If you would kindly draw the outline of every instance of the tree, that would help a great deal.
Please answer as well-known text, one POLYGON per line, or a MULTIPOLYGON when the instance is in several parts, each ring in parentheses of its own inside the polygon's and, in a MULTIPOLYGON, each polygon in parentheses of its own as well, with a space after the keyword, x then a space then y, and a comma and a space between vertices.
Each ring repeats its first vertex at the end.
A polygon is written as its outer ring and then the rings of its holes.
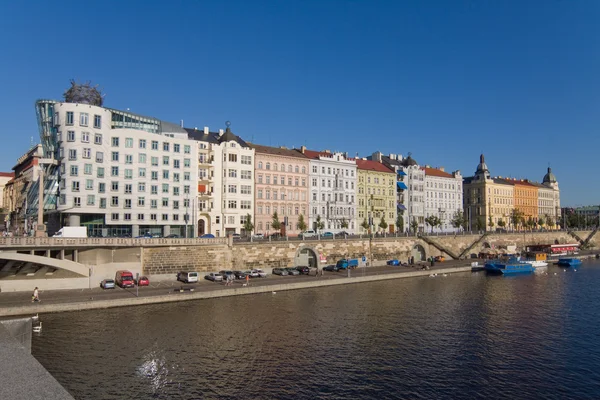
POLYGON ((504 228, 506 226, 506 222, 502 219, 499 219, 498 222, 498 226, 502 228, 504 228))
POLYGON ((411 230, 414 232, 412 233, 416 233, 419 227, 419 226, 418 222, 414 219, 413 220, 410 224, 411 230))
POLYGON ((541 217, 538 219, 538 223, 541 228, 543 228, 546 223, 546 221, 544 217, 541 217))
POLYGON ((389 224, 385 221, 385 217, 382 215, 379 225, 379 226, 384 232, 387 229, 388 225, 389 224))
POLYGON ((494 225, 494 223, 491 215, 489 215, 488 220, 488 226, 491 228, 489 229, 493 229, 494 225))
POLYGON ((343 229, 347 229, 349 225, 347 220, 344 217, 341 222, 341 226, 343 229))
POLYGON ((279 220, 277 212, 274 212, 273 216, 272 217, 272 221, 271 225, 273 229, 277 231, 280 230, 282 225, 280 221, 279 220))
POLYGON ((404 225, 403 212, 401 209, 398 214, 395 225, 396 225, 397 229, 397 232, 403 232, 404 230, 404 225))
POLYGON ((305 222, 304 217, 302 214, 300 214, 298 219, 297 226, 300 231, 303 232, 307 229, 307 226, 305 222))
POLYGON ((531 230, 535 225, 535 223, 532 217, 530 215, 526 222, 526 226, 531 230))
POLYGON ((547 214, 545 216, 546 223, 548 226, 548 227, 552 229, 554 227, 555 223, 553 219, 547 214))
POLYGON ((361 226, 364 230, 368 231, 369 227, 369 224, 366 218, 365 218, 361 224, 361 226))
POLYGON ((521 224, 523 221, 523 213, 519 210, 515 208, 516 209, 512 209, 510 217, 510 220, 514 230, 515 229, 516 229, 520 223, 521 224))
POLYGON ((244 230, 246 233, 246 234, 250 233, 254 230, 254 226, 252 222, 252 218, 250 214, 246 214, 246 219, 243 225, 244 230))
POLYGON ((480 216, 478 216, 476 220, 476 221, 475 225, 477 230, 480 231, 484 229, 485 229, 485 223, 482 217, 480 216))
POLYGON ((440 219, 437 216, 431 215, 429 217, 425 218, 425 222, 432 227, 431 228, 432 234, 433 232, 433 228, 437 226, 441 223, 440 219))
POLYGON ((457 210, 453 216, 451 222, 452 226, 456 229, 460 228, 461 227, 465 224, 466 219, 465 219, 463 214, 461 211, 457 210))
POLYGON ((320 215, 318 215, 316 221, 316 227, 318 231, 321 230, 323 230, 325 226, 325 224, 321 219, 320 215))

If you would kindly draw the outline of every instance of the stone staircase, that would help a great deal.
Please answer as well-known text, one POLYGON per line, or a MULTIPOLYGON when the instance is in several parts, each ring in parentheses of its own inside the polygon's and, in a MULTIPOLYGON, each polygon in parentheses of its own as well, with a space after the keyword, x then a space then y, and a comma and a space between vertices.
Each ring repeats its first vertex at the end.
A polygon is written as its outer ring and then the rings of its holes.
POLYGON ((470 245, 466 248, 460 253, 459 258, 462 258, 472 250, 476 245, 480 244, 482 240, 488 236, 488 234, 486 231, 481 237, 476 240, 470 245))
POLYGON ((600 227, 596 227, 588 236, 583 242, 579 242, 581 243, 581 248, 584 249, 588 248, 590 240, 593 238, 599 229, 600 227))
POLYGON ((569 229, 568 231, 567 229, 567 233, 572 237, 578 241, 578 243, 583 244, 584 240, 579 237, 576 233, 569 229))
POLYGON ((420 240, 421 239, 428 244, 434 247, 443 253, 445 253, 454 259, 458 259, 459 257, 452 251, 446 248, 440 244, 435 241, 432 240, 428 237, 424 235, 419 235, 420 240))

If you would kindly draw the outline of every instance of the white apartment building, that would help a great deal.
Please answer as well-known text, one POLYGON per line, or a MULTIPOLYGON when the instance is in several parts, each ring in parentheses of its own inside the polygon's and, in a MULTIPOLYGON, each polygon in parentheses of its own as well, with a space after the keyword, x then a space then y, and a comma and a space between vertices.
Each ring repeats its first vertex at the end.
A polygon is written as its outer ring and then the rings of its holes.
POLYGON ((309 219, 308 223, 309 229, 317 229, 317 221, 319 217, 324 224, 324 230, 334 232, 345 231, 351 233, 358 231, 357 209, 357 166, 355 160, 350 158, 344 153, 332 153, 327 150, 321 152, 308 150, 303 146, 298 151, 309 159, 309 219))
MULTIPOLYGON (((441 221, 441 226, 435 227, 433 231, 442 232, 455 232, 461 229, 452 227, 452 220, 457 213, 463 216, 462 185, 463 178, 459 170, 451 173, 445 172, 444 168, 437 169, 426 166, 423 169, 425 173, 425 218, 432 216, 438 217, 441 221)), ((427 226, 428 231, 432 228, 427 226)))
POLYGON ((210 132, 208 126, 202 130, 185 128, 189 138, 195 141, 198 154, 197 163, 198 174, 197 187, 197 231, 198 237, 208 233, 220 238, 233 233, 243 234, 247 215, 254 216, 254 168, 255 150, 239 137, 232 133, 228 125, 225 131, 221 129, 219 132, 210 132))
POLYGON ((405 157, 399 154, 390 154, 387 157, 380 152, 375 152, 367 159, 382 162, 397 173, 397 203, 398 212, 403 221, 403 226, 402 230, 405 232, 413 231, 411 226, 416 220, 418 232, 423 232, 425 228, 425 172, 411 156, 405 157))
POLYGON ((197 197, 197 145, 188 139, 186 131, 177 125, 132 113, 79 102, 65 102, 42 100, 37 103, 41 134, 48 165, 55 165, 58 169, 58 180, 44 184, 49 196, 53 190, 52 185, 57 186, 56 194, 58 198, 56 209, 62 216, 61 225, 78 226, 87 226, 89 236, 115 236, 134 237, 146 234, 154 234, 164 236, 174 235, 192 237, 195 230, 192 216, 193 206, 192 201, 197 197))

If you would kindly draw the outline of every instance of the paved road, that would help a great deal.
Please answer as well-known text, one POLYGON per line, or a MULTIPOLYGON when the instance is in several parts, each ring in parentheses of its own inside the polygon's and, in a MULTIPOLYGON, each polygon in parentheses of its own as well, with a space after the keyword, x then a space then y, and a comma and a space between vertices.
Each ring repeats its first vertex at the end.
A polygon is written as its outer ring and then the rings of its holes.
MULTIPOLYGON (((44 304, 58 304, 87 301, 93 301, 136 297, 136 288, 123 289, 118 287, 106 290, 99 288, 66 290, 40 291, 40 298, 44 304)), ((193 288, 195 292, 201 292, 227 289, 232 287, 219 283, 203 280, 195 284, 182 284, 173 277, 172 281, 152 283, 147 287, 139 287, 139 297, 155 296, 169 294, 181 296, 189 295, 189 290, 182 293, 176 290, 181 288, 188 289, 193 288)), ((324 275, 317 277, 313 275, 285 276, 269 275, 265 278, 255 278, 250 280, 250 284, 254 286, 264 286, 303 281, 309 281, 347 278, 347 271, 332 272, 324 271, 324 275)), ((358 268, 350 271, 351 276, 366 276, 413 271, 421 266, 392 266, 381 265, 365 268, 358 268)), ((31 293, 25 292, 11 292, 9 293, 0 293, 0 306, 30 306, 33 314, 38 303, 31 303, 31 293)), ((473 260, 454 260, 440 263, 436 263, 432 270, 453 267, 470 265, 473 260)), ((234 287, 241 287, 245 281, 240 280, 233 283, 234 287)))

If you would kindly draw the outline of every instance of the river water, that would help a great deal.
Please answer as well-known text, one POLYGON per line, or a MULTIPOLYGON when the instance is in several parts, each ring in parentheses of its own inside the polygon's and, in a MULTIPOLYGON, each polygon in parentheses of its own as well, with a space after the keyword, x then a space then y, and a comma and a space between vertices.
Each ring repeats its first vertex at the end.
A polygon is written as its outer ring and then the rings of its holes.
POLYGON ((416 278, 373 283, 137 307, 43 315, 44 332, 34 337, 32 353, 76 399, 478 399, 600 399, 600 263, 586 262, 576 271, 549 266, 548 274, 511 277, 489 277, 482 273, 416 278))

